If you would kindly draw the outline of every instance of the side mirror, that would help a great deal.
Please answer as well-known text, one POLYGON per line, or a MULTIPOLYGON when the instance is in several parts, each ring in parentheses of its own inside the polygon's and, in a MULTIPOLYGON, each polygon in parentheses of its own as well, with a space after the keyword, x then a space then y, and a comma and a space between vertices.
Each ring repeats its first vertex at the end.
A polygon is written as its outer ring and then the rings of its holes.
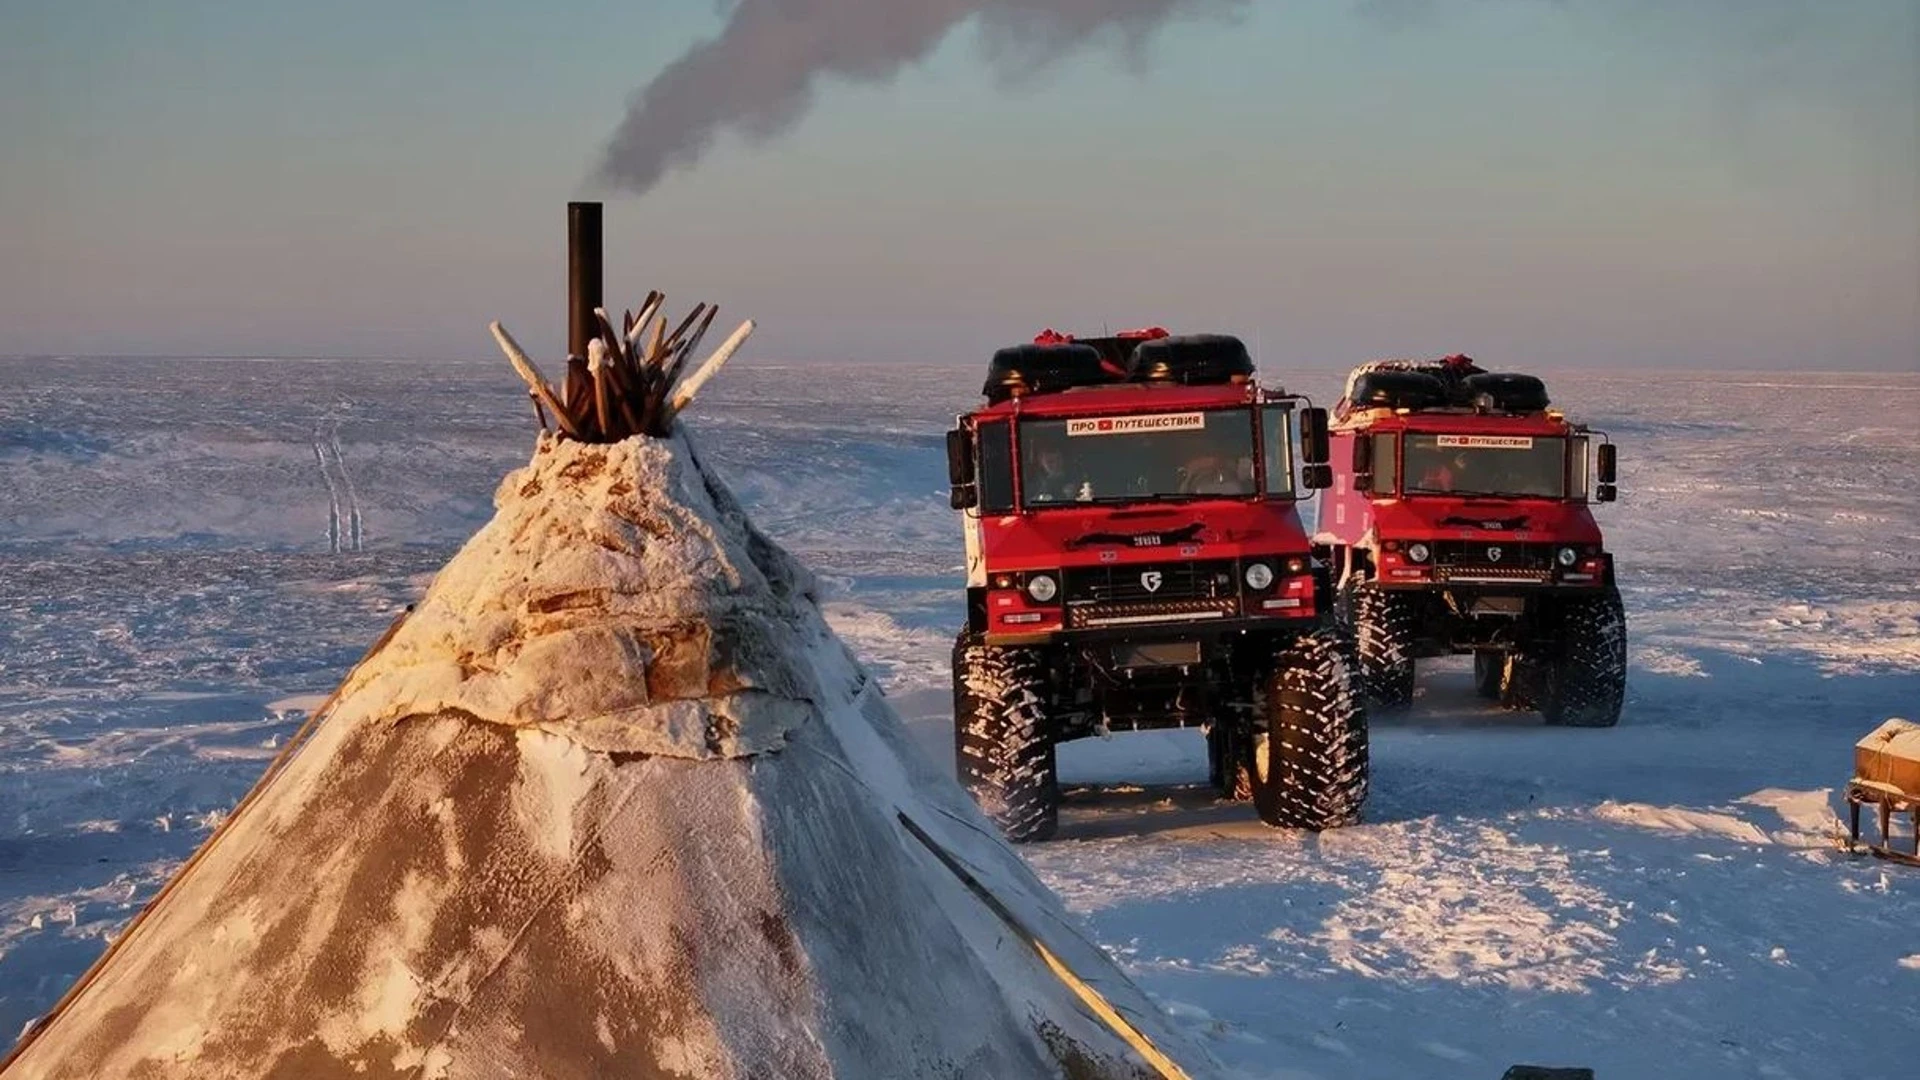
MULTIPOLYGON (((1598 484, 1603 487, 1613 487, 1617 481, 1617 446, 1611 443, 1601 443, 1596 450, 1597 460, 1596 477, 1598 484)), ((1611 501, 1604 498, 1600 501, 1611 501)))
POLYGON ((1331 487, 1333 478, 1331 466, 1323 463, 1303 466, 1302 473, 1302 484, 1305 489, 1312 490, 1324 490, 1331 487))
POLYGON ((1617 498, 1617 486, 1608 482, 1596 485, 1594 496, 1595 501, 1603 503, 1614 502, 1617 498))
POLYGON ((955 486, 971 484, 974 480, 974 472, 972 450, 967 433, 964 429, 956 428, 946 433, 946 449, 950 483, 955 486))
POLYGON ((947 459, 951 489, 950 504, 953 509, 961 510, 970 508, 978 504, 978 489, 976 485, 971 441, 965 429, 958 428, 948 431, 946 438, 947 459))
POLYGON ((1329 431, 1326 409, 1318 407, 1309 407, 1301 410, 1299 421, 1303 461, 1309 466, 1326 464, 1329 456, 1329 431))

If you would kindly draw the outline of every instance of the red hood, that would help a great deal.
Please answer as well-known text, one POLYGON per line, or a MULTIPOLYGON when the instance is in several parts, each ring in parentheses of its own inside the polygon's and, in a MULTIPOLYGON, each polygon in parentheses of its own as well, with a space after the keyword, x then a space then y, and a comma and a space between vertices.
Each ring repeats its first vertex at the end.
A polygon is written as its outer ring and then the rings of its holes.
POLYGON ((1424 496, 1372 503, 1374 530, 1379 539, 1415 540, 1450 539, 1475 540, 1505 540, 1599 545, 1603 536, 1587 505, 1560 501, 1424 496))
POLYGON ((1162 562, 1171 558, 1222 559, 1250 555, 1306 554, 1310 546, 1293 503, 1207 500, 1181 504, 1128 507, 1098 506, 1062 508, 1022 515, 982 515, 982 538, 987 567, 996 571, 1051 569, 1065 566, 1162 562))

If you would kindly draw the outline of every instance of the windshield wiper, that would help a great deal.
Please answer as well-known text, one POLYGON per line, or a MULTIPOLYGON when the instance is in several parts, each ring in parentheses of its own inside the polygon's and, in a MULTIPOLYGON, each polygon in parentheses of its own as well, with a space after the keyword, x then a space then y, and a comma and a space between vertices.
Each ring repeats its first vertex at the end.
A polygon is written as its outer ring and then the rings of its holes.
POLYGON ((1082 505, 1117 505, 1146 502, 1153 503, 1161 503, 1189 501, 1196 496, 1179 494, 1142 493, 1135 494, 1103 496, 1085 500, 1073 500, 1082 505))

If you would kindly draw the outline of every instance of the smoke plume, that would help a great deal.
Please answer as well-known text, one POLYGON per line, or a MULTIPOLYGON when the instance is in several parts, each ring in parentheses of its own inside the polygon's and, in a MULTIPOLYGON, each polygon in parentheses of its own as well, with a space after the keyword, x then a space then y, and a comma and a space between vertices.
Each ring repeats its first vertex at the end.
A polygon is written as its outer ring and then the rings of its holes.
POLYGON ((723 130, 760 142, 788 131, 804 116, 818 82, 827 76, 863 83, 889 80, 904 66, 926 57, 960 24, 976 18, 987 57, 1003 74, 1016 75, 1030 62, 1095 41, 1110 40, 1137 51, 1156 29, 1183 15, 1232 15, 1245 7, 1247 0, 738 0, 720 36, 694 46, 637 93, 621 125, 607 145, 598 171, 602 180, 637 194, 650 190, 672 168, 693 165, 723 130))

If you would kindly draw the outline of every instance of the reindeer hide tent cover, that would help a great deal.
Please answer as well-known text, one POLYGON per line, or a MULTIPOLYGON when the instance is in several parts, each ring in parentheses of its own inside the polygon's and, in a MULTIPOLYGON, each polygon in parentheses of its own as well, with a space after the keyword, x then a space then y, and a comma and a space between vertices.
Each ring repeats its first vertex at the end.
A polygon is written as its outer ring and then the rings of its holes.
POLYGON ((876 685, 823 622, 807 571, 757 531, 678 428, 668 437, 595 445, 543 435, 531 465, 507 476, 496 494, 497 513, 441 572, 418 607, 351 675, 311 736, 15 1060, 5 1080, 47 1077, 582 1077, 1131 1077, 1152 1075, 955 876, 901 828, 901 811, 935 838, 1146 1035, 1187 1062, 1205 1061, 1067 916, 952 780, 920 759, 876 685))

